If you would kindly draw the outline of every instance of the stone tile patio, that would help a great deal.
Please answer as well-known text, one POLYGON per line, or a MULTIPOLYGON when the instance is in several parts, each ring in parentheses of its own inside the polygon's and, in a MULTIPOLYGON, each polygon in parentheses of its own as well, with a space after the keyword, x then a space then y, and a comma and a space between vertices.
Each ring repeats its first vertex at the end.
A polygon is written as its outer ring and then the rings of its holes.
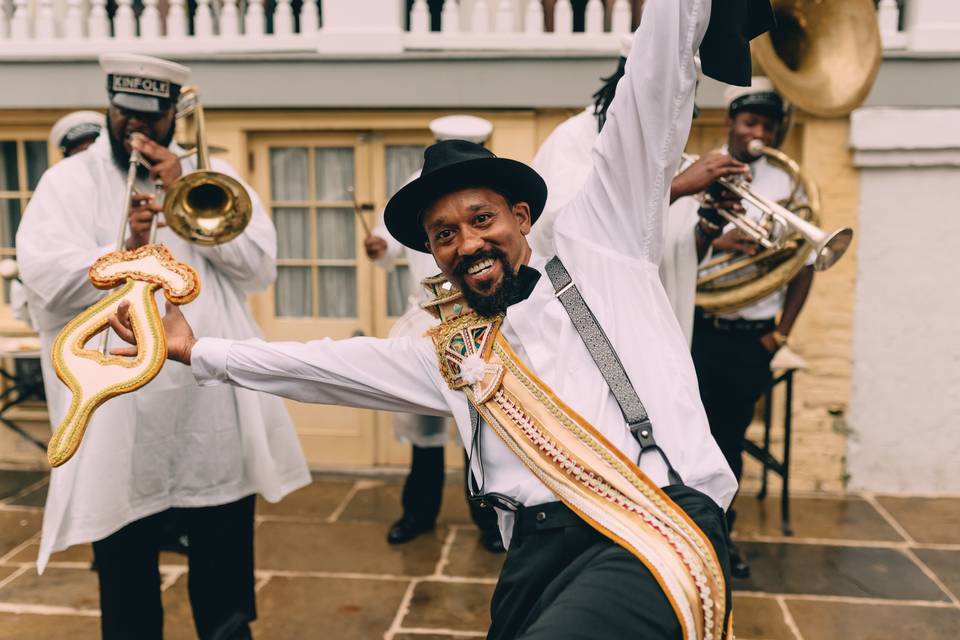
MULTIPOLYGON (((399 548, 385 544, 385 528, 399 512, 399 479, 390 477, 317 476, 315 483, 275 505, 261 504, 257 512, 258 617, 253 632, 260 640, 324 639, 449 640, 484 636, 489 619, 488 606, 502 557, 488 554, 480 546, 452 473, 437 531, 399 548)), ((779 508, 773 500, 739 499, 736 538, 751 560, 753 576, 734 583, 737 638, 744 640, 922 640, 960 637, 960 498, 853 495, 842 497, 797 497, 792 501, 794 536, 785 538, 779 528, 779 508)), ((87 544, 57 554, 42 578, 34 570, 46 477, 43 473, 0 470, 0 640, 98 639, 97 578, 89 569, 91 554, 87 544)), ((186 586, 186 567, 182 556, 162 554, 166 638, 173 640, 195 639, 186 586)))

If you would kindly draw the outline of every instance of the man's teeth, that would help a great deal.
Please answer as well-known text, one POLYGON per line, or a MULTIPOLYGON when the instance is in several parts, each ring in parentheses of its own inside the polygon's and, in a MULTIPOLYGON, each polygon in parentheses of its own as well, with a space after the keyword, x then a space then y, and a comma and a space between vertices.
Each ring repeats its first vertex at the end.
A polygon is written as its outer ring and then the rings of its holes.
POLYGON ((475 264, 468 268, 467 273, 470 275, 475 275, 484 271, 489 268, 493 266, 493 259, 485 259, 475 264))

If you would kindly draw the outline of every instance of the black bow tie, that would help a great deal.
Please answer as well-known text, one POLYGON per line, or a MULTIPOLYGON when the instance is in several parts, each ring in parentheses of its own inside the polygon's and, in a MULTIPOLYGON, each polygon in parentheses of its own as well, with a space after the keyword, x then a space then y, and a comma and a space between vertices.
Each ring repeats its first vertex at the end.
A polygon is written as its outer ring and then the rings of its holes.
POLYGON ((526 265, 521 265, 518 270, 517 277, 519 284, 516 295, 510 302, 508 306, 524 301, 531 295, 537 284, 541 276, 540 272, 533 268, 526 265))

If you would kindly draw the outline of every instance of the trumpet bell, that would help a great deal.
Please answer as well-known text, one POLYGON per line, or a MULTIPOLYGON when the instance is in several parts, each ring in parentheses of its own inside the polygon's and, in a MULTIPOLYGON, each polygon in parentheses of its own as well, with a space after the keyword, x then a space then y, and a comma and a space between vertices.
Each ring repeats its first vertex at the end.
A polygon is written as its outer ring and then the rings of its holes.
POLYGON ((856 108, 867 96, 879 69, 882 58, 882 49, 874 0, 775 0, 773 4, 778 27, 754 40, 752 47, 757 62, 781 93, 802 110, 823 117, 843 116, 856 108))
POLYGON ((825 237, 817 243, 816 250, 816 256, 814 264, 814 269, 818 271, 827 270, 842 257, 852 242, 853 234, 853 230, 848 227, 844 227, 825 235, 825 237))
POLYGON ((165 200, 164 212, 166 223, 176 234, 188 241, 201 245, 210 246, 230 241, 242 233, 252 217, 252 202, 246 191, 238 181, 225 174, 207 170, 187 174, 174 183, 165 200))

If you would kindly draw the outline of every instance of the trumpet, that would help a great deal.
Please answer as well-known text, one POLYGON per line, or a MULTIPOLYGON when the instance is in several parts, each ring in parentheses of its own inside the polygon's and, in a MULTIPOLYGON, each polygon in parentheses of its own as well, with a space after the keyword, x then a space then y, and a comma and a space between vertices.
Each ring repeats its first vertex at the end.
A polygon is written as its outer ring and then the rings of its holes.
MULTIPOLYGON (((828 269, 842 257, 852 241, 853 231, 850 227, 842 227, 831 232, 826 232, 780 204, 753 191, 745 180, 736 178, 720 178, 717 182, 727 190, 757 207, 763 213, 760 222, 755 220, 723 210, 717 210, 721 217, 738 228, 745 236, 765 249, 776 251, 783 249, 785 237, 797 232, 809 241, 815 254, 814 269, 820 271, 828 269)), ((800 175, 799 165, 783 152, 766 146, 757 138, 748 144, 748 152, 755 157, 766 156, 774 159, 786 167, 792 175, 800 175)), ((795 180, 789 200, 794 200, 799 186, 799 181, 795 180)), ((682 158, 689 163, 696 161, 696 157, 685 153, 682 158)))

